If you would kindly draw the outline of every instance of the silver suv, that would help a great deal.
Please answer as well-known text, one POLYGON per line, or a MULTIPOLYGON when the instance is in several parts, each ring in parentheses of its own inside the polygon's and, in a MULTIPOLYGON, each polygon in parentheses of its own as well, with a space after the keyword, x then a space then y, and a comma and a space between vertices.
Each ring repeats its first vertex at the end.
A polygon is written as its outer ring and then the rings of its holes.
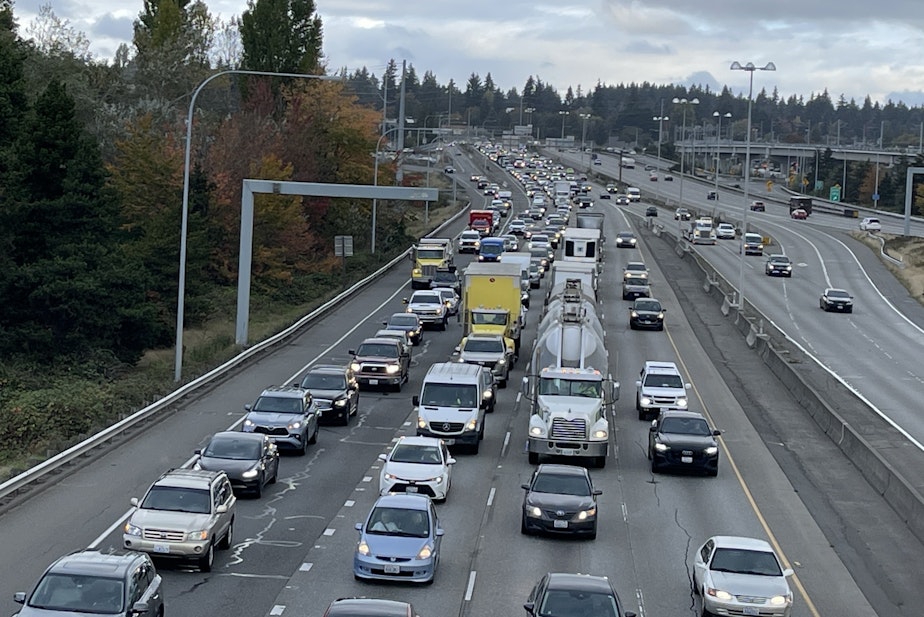
POLYGON ((231 548, 236 500, 226 472, 184 469, 174 469, 166 472, 153 483, 142 500, 130 499, 134 509, 123 529, 123 545, 126 549, 147 553, 161 557, 192 561, 204 572, 210 571, 214 561, 214 550, 231 548))
POLYGON ((480 365, 490 370, 501 388, 506 387, 511 367, 514 361, 514 350, 506 345, 505 339, 502 335, 473 333, 463 339, 457 350, 460 362, 480 365))
POLYGON ((248 413, 244 419, 242 431, 268 434, 278 448, 293 450, 301 456, 307 452, 307 445, 316 443, 319 430, 319 412, 308 389, 296 386, 271 386, 263 391, 255 402, 244 406, 248 413))
POLYGON ((636 407, 640 421, 650 419, 658 415, 660 411, 673 410, 688 410, 687 390, 691 387, 689 383, 684 383, 675 363, 669 362, 647 361, 640 373, 640 378, 636 383, 637 390, 636 407))
POLYGON ((31 593, 21 592, 14 593, 14 602, 24 605, 17 617, 51 617, 55 615, 68 616, 86 613, 94 613, 125 617, 162 617, 164 610, 164 597, 161 578, 157 573, 149 556, 139 552, 120 552, 102 553, 97 550, 83 550, 62 557, 49 566, 31 593))

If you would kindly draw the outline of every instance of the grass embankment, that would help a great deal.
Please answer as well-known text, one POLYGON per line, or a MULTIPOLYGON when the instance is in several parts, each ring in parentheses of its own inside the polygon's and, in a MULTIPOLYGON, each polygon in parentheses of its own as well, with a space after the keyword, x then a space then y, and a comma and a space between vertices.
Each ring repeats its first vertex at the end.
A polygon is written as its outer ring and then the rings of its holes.
MULTIPOLYGON (((95 358, 80 366, 43 366, 5 361, 0 364, 0 482, 40 462, 156 400, 174 389, 174 349, 150 350, 135 366, 125 366, 110 358, 95 358)), ((390 259, 395 255, 356 256, 348 265, 345 279, 342 271, 312 275, 295 284, 282 295, 252 298, 249 328, 249 340, 259 341, 281 331, 390 259)), ((183 380, 188 382, 235 356, 241 350, 234 342, 236 289, 229 288, 217 291, 212 305, 226 308, 203 326, 184 330, 183 380)), ((424 211, 416 209, 407 213, 407 234, 413 238, 420 237, 456 213, 458 206, 444 200, 429 208, 428 224, 424 224, 424 211)), ((445 196, 450 183, 440 174, 431 174, 431 186, 438 187, 445 196)))

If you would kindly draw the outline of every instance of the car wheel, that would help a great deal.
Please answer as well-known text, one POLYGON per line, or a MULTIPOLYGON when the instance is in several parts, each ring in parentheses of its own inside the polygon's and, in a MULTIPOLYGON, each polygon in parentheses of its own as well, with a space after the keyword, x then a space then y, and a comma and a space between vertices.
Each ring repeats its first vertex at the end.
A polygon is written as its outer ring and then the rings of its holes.
POLYGON ((654 459, 652 459, 651 462, 650 468, 652 473, 655 474, 659 473, 660 470, 658 465, 654 459))
POLYGON ((300 456, 305 456, 307 452, 307 434, 304 439, 302 441, 301 448, 297 451, 297 455, 300 456))
POLYGON ((852 308, 849 308, 845 310, 845 313, 853 313, 852 308))
POLYGON ((480 449, 480 437, 479 435, 479 439, 476 440, 475 443, 470 446, 470 450, 472 454, 478 454, 480 449))
POLYGON ((272 478, 271 476, 269 483, 270 484, 276 484, 278 477, 278 458, 273 472, 272 478))
POLYGON ((717 477, 718 473, 718 470, 716 466, 716 469, 711 469, 707 471, 708 476, 713 477, 717 477))
POLYGON ((539 463, 539 454, 535 452, 529 452, 528 455, 528 460, 529 464, 534 465, 538 465, 539 463))
POLYGON ((316 423, 314 432, 313 432, 311 437, 308 441, 308 443, 312 444, 316 444, 318 439, 319 427, 320 426, 316 423))
POLYGON ((648 460, 652 460, 652 454, 651 447, 649 446, 646 451, 646 455, 648 460))
POLYGON ((262 496, 264 483, 264 479, 265 478, 261 477, 255 488, 254 493, 254 497, 259 500, 262 496))
POLYGON ((229 549, 231 546, 233 541, 233 537, 234 519, 232 519, 230 523, 227 531, 225 535, 221 541, 219 541, 218 546, 219 549, 224 550, 229 549))
POLYGON ((528 527, 526 521, 526 517, 524 513, 521 517, 521 534, 526 535, 531 535, 531 533, 528 527))
POLYGON ((440 326, 440 330, 442 331, 446 331, 447 328, 447 324, 448 320, 444 318, 441 323, 440 326))
POLYGON ((664 326, 663 322, 659 324, 657 328, 658 331, 662 331, 664 330, 664 326))
POLYGON ((341 419, 341 425, 344 426, 348 426, 350 422, 351 412, 350 408, 346 408, 348 409, 343 413, 342 421, 341 419))
POLYGON ((207 552, 203 556, 199 558, 198 563, 199 570, 202 572, 211 572, 214 560, 214 545, 210 543, 207 552))
POLYGON ((592 530, 588 535, 588 539, 591 540, 595 540, 597 537, 597 529, 596 524, 595 524, 592 530))
POLYGON ((636 326, 633 321, 630 320, 629 324, 630 330, 636 330, 636 326))
POLYGON ((606 467, 607 456, 600 456, 599 457, 595 457, 595 462, 594 460, 595 467, 602 469, 606 467))

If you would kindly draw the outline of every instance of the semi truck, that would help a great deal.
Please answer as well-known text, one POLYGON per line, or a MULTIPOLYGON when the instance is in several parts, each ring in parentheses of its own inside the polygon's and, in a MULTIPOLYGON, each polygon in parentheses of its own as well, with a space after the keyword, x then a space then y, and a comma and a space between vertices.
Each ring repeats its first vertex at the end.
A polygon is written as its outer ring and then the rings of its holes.
POLYGON ((526 397, 531 405, 528 433, 528 456, 530 464, 538 464, 543 455, 566 456, 590 459, 595 466, 603 468, 606 464, 611 428, 608 421, 608 412, 618 397, 618 385, 608 373, 608 353, 605 346, 603 328, 594 309, 593 296, 583 289, 579 280, 566 283, 550 302, 540 323, 531 365, 536 374, 524 378, 526 397))
POLYGON ((811 196, 791 196, 789 202, 789 209, 790 213, 797 209, 801 209, 805 211, 807 216, 811 215, 813 202, 811 196))
POLYGON ((521 276, 521 265, 514 263, 472 263, 464 270, 463 279, 462 309, 463 337, 473 333, 503 334, 514 351, 515 355, 519 355, 522 328, 525 322, 525 308, 522 303, 521 276))
POLYGON ((575 215, 576 228, 589 229, 596 229, 600 231, 600 237, 602 242, 606 241, 604 230, 605 215, 601 212, 577 212, 575 215))
POLYGON ((434 275, 438 269, 447 269, 454 264, 453 240, 442 238, 423 238, 413 247, 412 256, 413 264, 411 276, 412 289, 424 289, 429 288, 434 275))

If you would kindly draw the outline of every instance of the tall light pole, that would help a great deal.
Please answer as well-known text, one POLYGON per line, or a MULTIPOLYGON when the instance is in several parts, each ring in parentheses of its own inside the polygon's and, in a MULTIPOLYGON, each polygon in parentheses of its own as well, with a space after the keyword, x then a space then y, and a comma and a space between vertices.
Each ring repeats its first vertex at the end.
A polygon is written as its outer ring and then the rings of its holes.
POLYGON ((284 77, 340 81, 342 77, 335 77, 324 75, 318 75, 233 69, 218 72, 204 79, 192 93, 186 123, 186 138, 184 164, 180 252, 176 330, 174 382, 181 381, 183 350, 183 329, 184 323, 188 222, 191 145, 195 103, 198 95, 205 86, 214 79, 221 76, 232 74, 284 77))
POLYGON ((682 116, 681 149, 680 148, 681 161, 679 195, 679 206, 683 206, 684 169, 685 154, 683 146, 685 139, 685 130, 686 110, 689 105, 698 105, 699 101, 697 97, 690 100, 683 98, 673 98, 672 103, 682 106, 682 116))
POLYGON ((879 196, 879 172, 880 152, 883 147, 883 143, 884 121, 881 121, 880 126, 879 144, 878 145, 876 160, 875 179, 875 186, 873 198, 873 208, 878 210, 879 196))
MULTIPOLYGON (((727 118, 731 118, 732 114, 729 112, 722 114, 718 111, 714 111, 713 115, 717 120, 716 151, 714 173, 716 200, 718 200, 719 180, 720 141, 721 131, 721 122, 723 117, 727 118)), ((716 203, 713 206, 713 218, 715 215, 716 203)))
MULTIPOLYGON (((661 115, 652 118, 653 120, 658 122, 658 132, 657 155, 657 161, 658 161, 656 174, 661 172, 661 148, 662 142, 663 122, 669 120, 669 117, 663 115, 663 99, 661 102, 661 115)), ((656 185, 656 196, 660 201, 660 187, 656 185)))
MULTIPOLYGON (((744 65, 735 60, 730 66, 730 70, 743 70, 748 72, 749 76, 748 105, 747 121, 746 150, 744 176, 744 195, 742 225, 742 235, 747 232, 747 216, 749 209, 750 158, 752 111, 753 81, 753 75, 756 70, 769 71, 776 71, 775 65, 771 62, 762 67, 756 67, 751 61, 744 65)), ((740 255, 739 266, 738 299, 738 310, 744 312, 744 307, 743 281, 744 277, 744 251, 742 250, 740 255)))
POLYGON ((592 115, 587 113, 582 113, 578 115, 582 120, 582 130, 581 153, 581 161, 582 169, 587 167, 584 162, 585 154, 586 129, 587 125, 587 121, 592 115))
POLYGON ((564 140, 565 136, 565 121, 570 112, 565 110, 561 110, 558 112, 562 119, 561 139, 564 140))

